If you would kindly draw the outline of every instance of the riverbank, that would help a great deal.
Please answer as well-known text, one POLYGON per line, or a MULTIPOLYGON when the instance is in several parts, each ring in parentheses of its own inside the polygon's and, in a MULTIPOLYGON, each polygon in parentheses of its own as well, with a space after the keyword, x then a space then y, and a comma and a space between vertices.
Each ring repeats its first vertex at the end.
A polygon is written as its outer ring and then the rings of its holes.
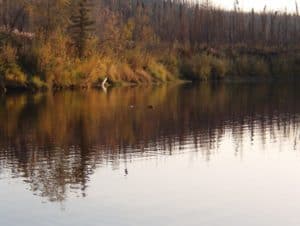
POLYGON ((294 12, 278 11, 268 11, 266 7, 260 11, 242 11, 237 0, 232 10, 223 9, 207 2, 203 4, 192 3, 181 0, 177 1, 105 1, 101 0, 97 1, 58 1, 54 4, 46 5, 39 1, 3 5, 3 19, 0 23, 0 90, 24 89, 29 90, 60 89, 101 87, 103 81, 107 78, 109 86, 121 85, 158 84, 184 80, 195 81, 255 79, 253 80, 270 80, 295 79, 300 73, 300 19, 297 3, 294 12))
POLYGON ((196 51, 184 51, 184 49, 178 49, 161 53, 154 52, 148 53, 137 50, 127 54, 125 58, 122 59, 94 54, 83 59, 71 58, 66 54, 58 53, 51 45, 37 50, 34 55, 24 55, 18 56, 16 50, 10 46, 6 46, 0 54, 0 64, 1 86, 0 90, 2 93, 8 90, 30 90, 34 91, 51 89, 58 90, 64 89, 101 88, 104 79, 107 78, 107 85, 111 86, 147 84, 147 85, 173 82, 190 81, 199 81, 228 80, 232 81, 247 80, 287 80, 296 79, 300 72, 300 52, 295 50, 279 49, 267 50, 269 49, 225 48, 220 49, 210 48, 203 48, 196 51))

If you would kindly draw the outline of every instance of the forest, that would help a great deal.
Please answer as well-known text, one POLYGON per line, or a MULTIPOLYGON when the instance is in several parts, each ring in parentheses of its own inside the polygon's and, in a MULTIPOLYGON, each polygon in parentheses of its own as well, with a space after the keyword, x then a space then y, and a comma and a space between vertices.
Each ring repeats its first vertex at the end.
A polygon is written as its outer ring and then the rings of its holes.
POLYGON ((238 0, 233 1, 231 10, 222 9, 208 0, 199 1, 177 0, 0 0, 0 88, 3 92, 13 88, 34 90, 47 89, 80 88, 99 87, 107 77, 109 85, 130 84, 154 84, 185 80, 196 81, 230 79, 296 79, 300 71, 300 21, 298 5, 295 1, 295 11, 270 11, 267 6, 259 11, 243 11, 238 0))

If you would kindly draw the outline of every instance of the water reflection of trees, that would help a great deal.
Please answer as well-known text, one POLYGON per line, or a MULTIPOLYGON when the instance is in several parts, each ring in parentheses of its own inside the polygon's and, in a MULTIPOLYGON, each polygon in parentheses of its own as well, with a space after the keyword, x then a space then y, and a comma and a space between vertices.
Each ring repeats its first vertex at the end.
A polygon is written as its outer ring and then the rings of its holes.
MULTIPOLYGON (((107 94, 95 91, 50 93, 33 95, 13 95, 0 99, 0 169, 10 169, 12 175, 16 177, 23 176, 33 191, 54 201, 64 200, 69 189, 81 190, 84 195, 89 177, 98 165, 105 164, 111 164, 117 168, 120 161, 127 160, 137 157, 147 157, 158 153, 168 155, 185 150, 186 145, 200 151, 208 160, 212 153, 216 150, 226 131, 230 131, 238 147, 243 143, 245 133, 250 134, 253 141, 255 133, 264 143, 269 136, 275 140, 284 137, 290 137, 299 131, 299 122, 300 104, 296 104, 300 94, 296 84, 261 84, 257 85, 235 84, 205 85, 194 87, 190 85, 153 87, 127 88, 120 88, 112 90, 107 94), (149 104, 155 108, 148 108, 149 104)), ((299 137, 293 136, 296 149, 299 137)))

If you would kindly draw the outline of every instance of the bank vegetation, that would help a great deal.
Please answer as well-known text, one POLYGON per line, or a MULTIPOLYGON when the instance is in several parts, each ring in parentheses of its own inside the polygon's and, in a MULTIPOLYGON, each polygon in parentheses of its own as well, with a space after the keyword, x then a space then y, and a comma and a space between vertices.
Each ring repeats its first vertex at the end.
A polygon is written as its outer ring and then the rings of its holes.
POLYGON ((31 89, 50 89, 99 87, 104 79, 108 78, 109 84, 150 84, 181 80, 203 80, 257 78, 263 79, 296 78, 300 71, 300 19, 297 1, 294 12, 280 11, 271 11, 266 7, 260 11, 242 11, 238 0, 234 0, 232 10, 225 10, 213 5, 209 0, 192 2, 183 0, 22 0, 0 0, 0 89, 3 91, 10 88, 31 89))

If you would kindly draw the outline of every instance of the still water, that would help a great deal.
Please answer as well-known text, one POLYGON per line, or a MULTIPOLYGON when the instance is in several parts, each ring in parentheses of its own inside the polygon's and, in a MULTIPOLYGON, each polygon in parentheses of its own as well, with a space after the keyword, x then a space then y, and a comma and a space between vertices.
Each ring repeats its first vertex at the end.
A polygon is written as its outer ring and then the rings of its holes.
POLYGON ((155 87, 115 88, 105 93, 101 91, 68 91, 53 93, 27 94, 10 94, 0 98, 0 225, 7 226, 152 226, 181 226, 186 225, 225 226, 256 225, 289 226, 300 225, 300 93, 299 84, 216 84, 159 86, 155 87))

